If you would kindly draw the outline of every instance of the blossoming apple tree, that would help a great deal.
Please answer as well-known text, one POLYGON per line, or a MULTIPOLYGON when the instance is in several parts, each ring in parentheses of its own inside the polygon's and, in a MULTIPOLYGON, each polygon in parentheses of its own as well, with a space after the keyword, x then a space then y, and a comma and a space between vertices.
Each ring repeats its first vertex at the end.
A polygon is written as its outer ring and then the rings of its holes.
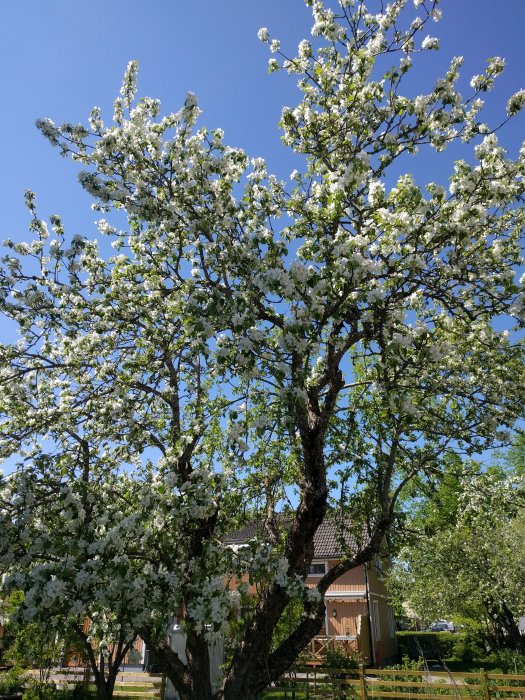
MULTIPOLYGON (((447 451, 474 453, 506 439, 505 433, 522 413, 524 385, 522 351, 511 329, 523 322, 524 300, 516 277, 523 221, 525 150, 513 161, 499 144, 495 129, 481 121, 482 98, 505 67, 502 58, 491 59, 485 72, 474 77, 466 99, 457 90, 461 58, 424 94, 409 98, 412 65, 419 53, 438 49, 438 40, 424 34, 440 13, 436 0, 376 2, 341 0, 337 7, 314 0, 312 36, 288 57, 265 28, 258 35, 274 52, 268 68, 296 75, 303 96, 296 107, 282 110, 283 141, 305 166, 285 184, 267 172, 265 161, 225 145, 222 132, 196 127, 200 109, 190 93, 180 111, 161 118, 158 100, 135 99, 137 66, 130 62, 110 126, 95 107, 86 126, 41 121, 38 126, 53 145, 82 165, 81 184, 94 196, 100 234, 112 241, 114 255, 92 239, 67 235, 59 218, 39 219, 33 193, 26 194, 35 239, 30 243, 9 243, 0 276, 2 313, 18 325, 19 341, 1 346, 2 457, 18 455, 19 468, 2 479, 0 552, 6 586, 26 593, 20 615, 49 624, 77 626, 87 614, 104 643, 122 639, 121 651, 137 633, 147 641, 183 699, 253 699, 288 667, 324 623, 324 592, 338 576, 370 559, 400 516, 398 500, 404 486, 422 470, 436 470, 447 451), (351 526, 354 544, 312 591, 304 585, 316 530, 330 509, 339 514, 342 547, 351 526), (257 583, 257 598, 246 618, 220 688, 212 690, 208 671, 210 638, 223 633, 246 593, 248 582, 257 583), (472 144, 471 159, 454 163, 449 182, 419 184, 410 174, 396 175, 409 158, 459 141, 472 144), (237 549, 225 544, 227 534, 249 517, 262 522, 262 536, 237 549), (288 604, 299 601, 303 612, 294 630, 276 646, 272 634, 288 604), (169 648, 165 632, 175 614, 187 633, 185 659, 169 648), (275 512, 287 509, 286 528, 275 512)), ((517 114, 525 101, 524 90, 510 97, 503 122, 517 114)))

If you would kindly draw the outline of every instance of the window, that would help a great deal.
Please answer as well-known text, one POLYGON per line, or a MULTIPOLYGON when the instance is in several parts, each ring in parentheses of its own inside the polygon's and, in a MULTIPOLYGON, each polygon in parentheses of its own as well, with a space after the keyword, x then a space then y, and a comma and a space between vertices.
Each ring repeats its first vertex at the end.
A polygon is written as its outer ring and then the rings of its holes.
POLYGON ((310 563, 308 574, 311 576, 323 576, 326 572, 326 562, 320 563, 310 563))
POLYGON ((392 606, 388 603, 387 610, 388 624, 390 637, 393 638, 395 637, 395 623, 392 606))
POLYGON ((372 601, 372 624, 374 633, 374 637, 375 641, 379 641, 381 638, 381 633, 379 611, 378 601, 372 601))

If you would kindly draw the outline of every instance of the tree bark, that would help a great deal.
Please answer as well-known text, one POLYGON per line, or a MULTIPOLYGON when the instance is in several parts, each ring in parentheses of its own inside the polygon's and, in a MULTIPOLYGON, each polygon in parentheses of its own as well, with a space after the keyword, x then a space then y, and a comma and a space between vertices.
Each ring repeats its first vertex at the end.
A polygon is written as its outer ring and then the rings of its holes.
POLYGON ((496 601, 490 598, 487 602, 487 608, 489 616, 493 623, 494 634, 498 648, 507 648, 510 646, 515 649, 518 653, 525 653, 525 639, 520 633, 519 628, 511 611, 504 601, 496 601))
POLYGON ((141 635, 149 648, 154 652, 161 670, 165 673, 174 686, 181 700, 212 700, 212 692, 210 678, 210 667, 208 645, 207 640, 202 636, 190 631, 187 636, 186 649, 186 662, 184 662, 170 646, 167 638, 157 639, 150 630, 144 628, 141 635))
POLYGON ((97 662, 97 657, 87 636, 80 627, 74 625, 73 629, 75 633, 81 640, 86 652, 87 657, 93 676, 96 687, 99 700, 111 700, 113 695, 115 684, 119 669, 123 660, 132 646, 136 636, 126 642, 123 638, 120 639, 114 652, 114 657, 109 660, 106 677, 106 664, 103 656, 101 653, 97 662))

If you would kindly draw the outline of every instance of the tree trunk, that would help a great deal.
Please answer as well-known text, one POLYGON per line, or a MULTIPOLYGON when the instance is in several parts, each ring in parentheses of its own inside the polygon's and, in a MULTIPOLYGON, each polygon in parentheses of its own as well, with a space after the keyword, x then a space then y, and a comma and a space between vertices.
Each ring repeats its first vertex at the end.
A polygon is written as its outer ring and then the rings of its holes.
MULTIPOLYGON (((304 615, 296 630, 272 654, 272 641, 275 628, 291 598, 284 587, 272 582, 261 596, 235 655, 221 690, 212 695, 209 677, 209 656, 207 643, 202 635, 188 633, 186 652, 187 662, 183 663, 165 640, 144 639, 157 655, 162 667, 174 685, 182 700, 257 700, 261 692, 280 677, 293 663, 301 650, 320 629, 324 621, 325 607, 323 599, 306 605, 304 615)), ((338 393, 344 384, 336 362, 332 360, 329 388, 321 407, 316 389, 310 389, 306 405, 298 403, 291 407, 299 429, 302 453, 303 476, 301 500, 287 536, 284 554, 288 562, 287 574, 292 581, 296 576, 306 577, 309 564, 312 558, 314 537, 326 514, 328 494, 324 452, 326 431, 338 393)), ((194 554, 201 555, 201 537, 194 537, 190 550, 194 554)), ((328 586, 331 573, 325 577, 328 586)), ((355 560, 354 567, 362 562, 355 560)), ((212 522, 206 529, 214 527, 212 522)))
POLYGON ((86 654, 96 687, 98 700, 112 700, 115 684, 119 669, 124 659, 135 640, 136 636, 131 639, 125 640, 122 636, 120 639, 109 658, 106 678, 106 665, 104 657, 101 653, 98 661, 92 646, 87 636, 79 626, 73 626, 73 630, 80 639, 85 649, 86 654))
POLYGON ((187 664, 190 680, 190 692, 186 695, 181 695, 181 700, 212 700, 212 692, 210 676, 210 663, 208 642, 202 635, 198 635, 190 630, 187 634, 186 650, 187 664))
POLYGON ((166 638, 158 638, 146 627, 141 633, 143 639, 156 656, 159 666, 173 684, 181 700, 212 700, 212 692, 210 678, 210 665, 208 644, 204 636, 190 631, 187 637, 186 648, 186 664, 182 661, 178 655, 170 646, 166 638))
POLYGON ((253 659, 244 656, 234 663, 221 693, 216 694, 216 699, 233 700, 241 698, 248 700, 257 700, 261 692, 273 682, 277 681, 286 670, 291 667, 300 652, 315 634, 319 632, 324 622, 325 606, 323 601, 317 606, 317 611, 310 616, 304 617, 290 637, 277 649, 266 658, 258 658, 255 664, 253 659))
POLYGON ((107 674, 106 671, 106 665, 101 654, 100 665, 94 676, 97 689, 97 695, 100 700, 112 700, 116 680, 121 663, 127 652, 127 648, 125 653, 121 653, 107 665, 107 674))
POLYGON ((520 633, 519 628, 510 609, 504 601, 499 602, 489 599, 487 606, 489 616, 492 621, 495 639, 498 648, 506 648, 511 647, 520 653, 525 653, 525 639, 520 633))
MULTIPOLYGON (((304 482, 301 501, 294 521, 289 531, 284 554, 288 562, 288 575, 292 578, 297 575, 305 577, 312 557, 314 536, 326 513, 327 503, 326 467, 324 457, 324 441, 327 420, 320 418, 315 398, 311 400, 309 409, 303 412, 299 411, 298 420, 300 428, 304 470, 304 482)), ((273 632, 290 598, 285 589, 274 582, 263 595, 254 613, 250 624, 236 653, 229 673, 225 680, 222 698, 226 700, 255 699, 261 691, 280 676, 283 671, 292 664, 297 655, 282 663, 270 665, 270 661, 273 632)), ((304 644, 317 632, 321 625, 314 614, 309 626, 309 636, 305 633, 304 644)))

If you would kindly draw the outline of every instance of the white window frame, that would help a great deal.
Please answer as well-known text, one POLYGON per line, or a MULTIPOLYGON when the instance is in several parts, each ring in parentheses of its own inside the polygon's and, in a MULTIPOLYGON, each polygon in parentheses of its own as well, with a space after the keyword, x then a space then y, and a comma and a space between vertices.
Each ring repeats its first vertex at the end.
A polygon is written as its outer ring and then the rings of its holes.
POLYGON ((373 631, 374 629, 374 639, 376 642, 381 640, 381 629, 379 611, 379 606, 378 601, 374 600, 372 602, 373 631))
POLYGON ((387 604, 387 614, 390 637, 390 638, 394 638, 396 636, 395 627, 395 621, 394 616, 393 609, 391 604, 387 604))
POLYGON ((320 577, 324 576, 327 572, 327 562, 325 561, 314 561, 310 563, 308 572, 308 576, 311 577, 320 577), (313 573, 310 571, 310 567, 315 566, 321 566, 321 564, 324 568, 324 569, 322 573, 321 572, 317 573, 313 573))

